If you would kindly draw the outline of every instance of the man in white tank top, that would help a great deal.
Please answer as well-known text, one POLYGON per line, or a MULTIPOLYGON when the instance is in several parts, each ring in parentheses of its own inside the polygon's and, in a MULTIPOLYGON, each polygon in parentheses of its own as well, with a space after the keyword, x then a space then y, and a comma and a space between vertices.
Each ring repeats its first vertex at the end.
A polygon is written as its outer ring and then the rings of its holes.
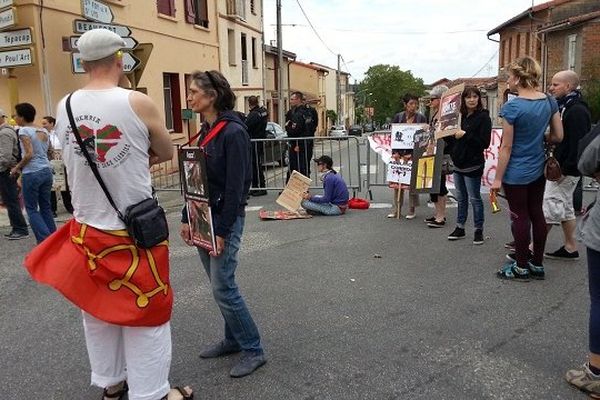
MULTIPOLYGON (((109 203, 79 148, 69 121, 64 99, 58 104, 56 130, 63 148, 63 156, 72 193, 75 220, 70 222, 70 230, 63 234, 66 240, 57 252, 73 252, 75 261, 62 261, 62 275, 70 275, 71 284, 58 277, 48 278, 49 254, 32 252, 25 264, 35 279, 52 285, 82 309, 85 335, 92 372, 92 384, 105 389, 104 399, 121 399, 128 390, 128 398, 132 400, 185 399, 192 396, 190 387, 170 389, 168 380, 171 358, 170 316, 173 298, 168 276, 168 243, 164 242, 148 250, 136 248, 124 231, 125 226, 109 203), (109 274, 105 281, 90 284, 87 276, 109 274), (94 274, 81 267, 81 258, 87 255, 84 263, 94 274), (84 296, 79 293, 86 287, 93 292, 84 296)), ((87 85, 73 94, 71 100, 73 116, 79 132, 118 208, 123 212, 129 206, 151 197, 151 178, 148 165, 172 159, 173 147, 160 112, 148 95, 118 87, 123 71, 122 49, 125 44, 119 36, 105 29, 87 31, 78 41, 78 48, 90 79, 87 85)))

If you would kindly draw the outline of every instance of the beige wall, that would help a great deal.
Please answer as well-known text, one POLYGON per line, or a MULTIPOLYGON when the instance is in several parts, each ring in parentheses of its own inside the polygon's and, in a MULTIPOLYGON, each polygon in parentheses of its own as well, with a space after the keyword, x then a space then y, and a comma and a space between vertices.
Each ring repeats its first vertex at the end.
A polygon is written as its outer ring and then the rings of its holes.
POLYGON ((310 102, 318 100, 318 104, 312 104, 316 109, 319 115, 319 124, 317 130, 317 135, 325 135, 327 129, 325 96, 326 96, 326 72, 317 68, 302 63, 294 62, 290 63, 289 80, 290 91, 300 91, 304 93, 306 100, 310 102))
MULTIPOLYGON (((264 104, 269 113, 269 120, 276 122, 283 126, 285 121, 279 122, 277 108, 278 102, 277 98, 278 94, 276 81, 277 77, 276 67, 277 63, 277 56, 265 52, 265 86, 266 96, 264 104)), ((289 86, 289 76, 288 72, 291 61, 284 57, 283 80, 283 103, 284 115, 289 107, 289 97, 290 93, 289 86)))
MULTIPOLYGON (((105 0, 111 7, 115 16, 115 23, 129 26, 133 32, 132 36, 141 43, 153 43, 154 49, 138 86, 147 88, 148 94, 157 104, 160 110, 164 110, 163 85, 163 73, 179 73, 181 107, 186 108, 184 74, 196 70, 219 69, 217 25, 216 12, 216 0, 209 1, 209 29, 185 23, 184 12, 184 0, 176 0, 176 17, 171 17, 158 15, 155 3, 137 0, 105 0)), ((70 53, 62 51, 62 38, 74 35, 73 30, 73 20, 81 18, 80 1, 70 0, 45 0, 41 25, 39 15, 39 8, 33 0, 17 1, 20 26, 33 26, 35 38, 35 66, 15 68, 19 89, 19 100, 30 102, 37 108, 40 116, 47 114, 55 114, 56 103, 66 94, 83 85, 86 80, 85 75, 74 75, 71 71, 70 53), (43 76, 47 77, 47 90, 43 89, 43 76), (47 46, 42 50, 42 36, 47 46), (44 59, 47 66, 47 73, 44 75, 44 59)), ((0 77, 0 107, 8 108, 7 77, 0 77)), ((188 127, 184 121, 182 133, 187 134, 189 129, 195 130, 195 126, 188 127)), ((175 111, 177 117, 181 114, 175 111)))

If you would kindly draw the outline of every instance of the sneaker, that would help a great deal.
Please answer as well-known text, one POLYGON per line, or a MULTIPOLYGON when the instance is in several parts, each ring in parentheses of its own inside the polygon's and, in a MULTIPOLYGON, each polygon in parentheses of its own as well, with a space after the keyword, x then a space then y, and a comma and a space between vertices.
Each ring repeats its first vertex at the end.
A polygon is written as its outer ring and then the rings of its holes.
POLYGON ((223 356, 240 352, 241 348, 236 344, 228 343, 224 341, 224 340, 218 343, 207 347, 200 352, 199 356, 202 358, 217 358, 223 356))
POLYGON ((404 217, 408 220, 410 220, 415 219, 416 215, 415 213, 410 213, 408 214, 404 217))
POLYGON ((579 255, 578 251, 570 252, 566 250, 564 246, 561 246, 557 251, 550 253, 545 253, 544 256, 549 259, 564 260, 579 260, 579 255))
POLYGON ((600 399, 600 376, 594 374, 590 371, 588 362, 581 367, 567 371, 565 378, 567 382, 582 391, 588 394, 592 399, 600 399))
POLYGON ((266 363, 266 359, 263 353, 259 354, 249 352, 244 352, 241 357, 239 361, 230 371, 230 376, 236 378, 244 377, 251 374, 257 369, 262 366, 266 363))
MULTIPOLYGON (((513 252, 506 254, 506 259, 510 261, 516 262, 516 252, 513 252)), ((528 251, 528 260, 531 260, 533 256, 532 252, 529 249, 528 251)))
POLYGON ((391 213, 387 215, 387 218, 397 218, 397 217, 396 213, 391 213))
POLYGON ((517 266, 516 262, 512 261, 507 261, 503 266, 497 273, 497 278, 507 280, 512 280, 524 282, 529 282, 529 270, 527 269, 521 268, 517 266))
POLYGON ((465 236, 465 232, 464 228, 456 227, 454 231, 450 234, 448 236, 448 240, 454 241, 456 240, 463 239, 465 236))
MULTIPOLYGON (((427 223, 435 222, 436 220, 435 216, 434 216, 424 219, 424 222, 427 223)), ((446 218, 444 218, 443 221, 446 222, 446 218)))
POLYGON ((428 227, 433 228, 441 228, 444 226, 445 226, 446 221, 444 217, 444 220, 440 221, 436 221, 435 219, 434 221, 427 223, 428 227))
POLYGON ((29 237, 29 233, 22 233, 12 232, 3 236, 9 240, 16 240, 25 239, 29 237))
POLYGON ((508 249, 514 252, 515 250, 515 241, 511 241, 504 244, 504 248, 508 249))
POLYGON ((528 262, 528 268, 530 277, 537 280, 544 280, 545 278, 545 274, 544 267, 542 266, 537 266, 532 263, 533 262, 528 262))
POLYGON ((476 229, 474 233, 474 235, 473 244, 478 245, 482 245, 484 242, 483 230, 479 229, 476 229))

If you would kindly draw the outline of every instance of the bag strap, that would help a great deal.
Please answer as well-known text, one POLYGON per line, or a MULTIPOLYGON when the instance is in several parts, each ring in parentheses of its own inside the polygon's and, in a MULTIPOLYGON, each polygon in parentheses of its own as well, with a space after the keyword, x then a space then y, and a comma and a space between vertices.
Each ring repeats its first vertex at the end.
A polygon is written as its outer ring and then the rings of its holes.
POLYGON ((92 159, 81 137, 74 119, 70 102, 73 93, 70 93, 66 100, 66 110, 73 133, 76 139, 81 151, 89 165, 95 177, 102 189, 111 206, 113 207, 121 221, 125 222, 125 218, 116 205, 105 184, 98 170, 96 163, 92 159))
MULTIPOLYGON (((200 145, 200 147, 204 147, 220 133, 227 123, 227 121, 223 120, 213 127, 209 132, 200 145)), ((201 134, 201 131, 191 138, 188 142, 184 143, 181 147, 185 147, 188 146, 198 138, 201 134)))

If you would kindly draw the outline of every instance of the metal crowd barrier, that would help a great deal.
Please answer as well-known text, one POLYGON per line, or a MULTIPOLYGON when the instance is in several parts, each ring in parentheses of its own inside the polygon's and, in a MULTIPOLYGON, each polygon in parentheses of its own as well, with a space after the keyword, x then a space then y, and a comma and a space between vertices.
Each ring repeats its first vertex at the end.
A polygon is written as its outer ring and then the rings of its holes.
MULTIPOLYGON (((387 164, 382 159, 379 153, 375 152, 371 147, 368 139, 366 142, 366 164, 365 181, 364 185, 370 199, 373 200, 372 189, 374 187, 388 187, 387 176, 387 164)), ((383 136, 390 136, 389 140, 391 141, 391 131, 378 131, 369 133, 368 138, 376 135, 383 136)), ((388 139, 386 139, 382 141, 382 144, 388 139)), ((387 144, 391 146, 391 142, 387 144)))
POLYGON ((162 163, 156 164, 150 168, 153 187, 157 191, 175 191, 182 192, 181 182, 180 178, 179 169, 178 153, 179 145, 174 144, 175 150, 174 157, 170 160, 162 163))

